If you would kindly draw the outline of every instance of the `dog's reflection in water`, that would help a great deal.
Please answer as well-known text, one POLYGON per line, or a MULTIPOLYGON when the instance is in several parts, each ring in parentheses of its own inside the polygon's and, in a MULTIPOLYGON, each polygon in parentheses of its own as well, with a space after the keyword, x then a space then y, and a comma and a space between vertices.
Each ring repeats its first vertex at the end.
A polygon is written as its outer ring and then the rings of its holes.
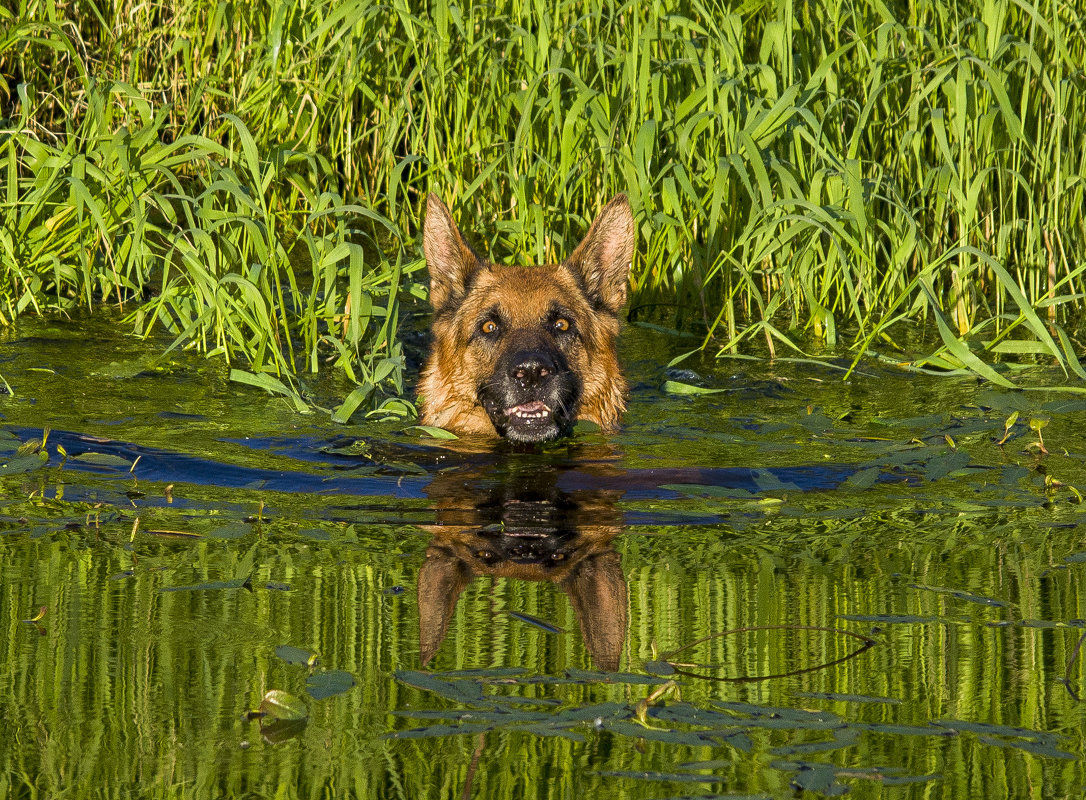
POLYGON ((596 490, 559 489, 560 470, 546 465, 502 475, 498 470, 439 474, 426 489, 436 512, 436 525, 425 527, 433 535, 417 580, 420 617, 420 660, 426 666, 444 640, 461 591, 478 575, 555 583, 569 596, 588 651, 599 669, 616 672, 624 642, 627 619, 627 588, 618 553, 610 545, 622 526, 621 514, 614 504, 618 493, 596 490))

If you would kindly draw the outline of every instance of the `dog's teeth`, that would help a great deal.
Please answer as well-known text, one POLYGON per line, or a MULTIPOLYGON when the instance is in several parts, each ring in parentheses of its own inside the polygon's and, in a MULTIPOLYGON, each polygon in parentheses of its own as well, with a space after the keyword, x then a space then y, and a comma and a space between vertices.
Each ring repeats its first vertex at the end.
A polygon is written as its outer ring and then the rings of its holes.
POLYGON ((540 401, 532 401, 532 402, 512 407, 506 410, 507 415, 520 421, 527 421, 538 420, 546 418, 551 412, 550 408, 545 404, 540 401))

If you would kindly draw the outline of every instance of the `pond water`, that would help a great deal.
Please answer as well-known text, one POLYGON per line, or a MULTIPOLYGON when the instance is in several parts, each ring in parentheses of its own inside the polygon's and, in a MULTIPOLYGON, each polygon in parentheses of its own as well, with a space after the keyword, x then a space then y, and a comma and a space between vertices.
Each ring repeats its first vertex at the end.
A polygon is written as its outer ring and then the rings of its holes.
MULTIPOLYGON (((1009 392, 966 379, 922 376, 867 363, 846 382, 836 363, 687 360, 669 372, 668 360, 697 344, 633 326, 626 331, 622 354, 633 389, 624 430, 611 438, 588 430, 541 453, 441 442, 406 434, 402 422, 340 426, 225 378, 224 366, 81 323, 29 322, 2 334, 0 372, 11 388, 0 406, 0 797, 710 798, 822 796, 887 797, 1065 797, 1084 793, 1085 635, 1086 509, 1073 487, 1086 489, 1086 399, 1056 392, 1009 392), (680 394, 667 381, 723 389, 715 394, 680 394)), ((1040 369, 1014 378, 1025 385, 1059 381, 1040 369)))

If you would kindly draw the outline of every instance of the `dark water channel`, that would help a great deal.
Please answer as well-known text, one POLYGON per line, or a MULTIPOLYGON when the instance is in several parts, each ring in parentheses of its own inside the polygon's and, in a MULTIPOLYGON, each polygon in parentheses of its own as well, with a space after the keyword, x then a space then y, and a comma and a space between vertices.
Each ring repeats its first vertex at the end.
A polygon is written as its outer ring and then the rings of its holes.
MULTIPOLYGON (((32 323, 0 339, 0 374, 12 388, 0 408, 0 797, 207 798, 617 798, 854 796, 859 797, 1070 797, 1085 792, 1086 657, 1077 651, 1085 630, 1086 508, 1086 398, 1068 393, 997 391, 973 380, 926 377, 869 364, 845 383, 833 365, 690 360, 668 374, 665 364, 692 343, 631 327, 623 356, 633 388, 625 429, 611 438, 589 431, 540 453, 419 439, 395 421, 340 426, 225 378, 223 366, 101 330, 86 332, 74 323, 32 323), (668 379, 726 391, 696 395, 664 390, 668 379), (269 689, 284 692, 270 717, 252 717, 269 689)), ((1023 384, 1053 382, 1057 376, 1039 371, 1014 377, 1023 384)))

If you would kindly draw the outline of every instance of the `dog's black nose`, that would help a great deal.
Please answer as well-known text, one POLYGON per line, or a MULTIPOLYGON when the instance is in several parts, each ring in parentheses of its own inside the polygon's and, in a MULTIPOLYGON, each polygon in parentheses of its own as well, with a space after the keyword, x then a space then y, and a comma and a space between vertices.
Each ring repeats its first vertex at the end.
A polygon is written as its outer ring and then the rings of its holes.
POLYGON ((555 362, 547 353, 540 351, 525 351, 517 354, 513 360, 513 365, 510 371, 510 377, 522 387, 527 388, 538 385, 546 378, 557 371, 555 362))

